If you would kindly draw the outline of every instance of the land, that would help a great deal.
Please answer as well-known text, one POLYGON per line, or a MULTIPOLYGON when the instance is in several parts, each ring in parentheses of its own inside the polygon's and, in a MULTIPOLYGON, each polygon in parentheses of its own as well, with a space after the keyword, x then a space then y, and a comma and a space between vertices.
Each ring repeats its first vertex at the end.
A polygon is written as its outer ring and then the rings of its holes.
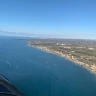
POLYGON ((31 46, 42 50, 45 51, 55 54, 56 54, 65 58, 72 61, 73 62, 75 62, 75 64, 78 64, 86 68, 92 72, 92 73, 96 73, 96 41, 94 40, 85 40, 69 39, 36 39, 32 40, 28 40, 29 46, 31 46))

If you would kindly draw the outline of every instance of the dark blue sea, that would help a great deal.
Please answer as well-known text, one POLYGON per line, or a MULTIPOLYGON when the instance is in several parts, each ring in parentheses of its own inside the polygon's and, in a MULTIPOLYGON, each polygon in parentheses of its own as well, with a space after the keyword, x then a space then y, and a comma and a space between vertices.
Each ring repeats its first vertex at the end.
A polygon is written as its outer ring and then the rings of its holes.
POLYGON ((18 40, 12 37, 0 37, 0 74, 2 74, 6 76, 12 84, 25 94, 25 96, 96 96, 96 76, 92 74, 84 68, 69 61, 63 58, 37 49, 30 47, 29 47, 27 42, 23 40, 18 40))

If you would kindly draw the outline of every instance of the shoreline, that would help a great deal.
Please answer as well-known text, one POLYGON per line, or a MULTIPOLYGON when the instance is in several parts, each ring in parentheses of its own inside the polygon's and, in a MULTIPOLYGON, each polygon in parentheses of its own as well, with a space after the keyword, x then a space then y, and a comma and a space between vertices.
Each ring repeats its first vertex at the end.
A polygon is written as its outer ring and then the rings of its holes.
POLYGON ((79 61, 75 59, 73 59, 70 57, 57 51, 50 49, 46 48, 48 47, 42 46, 44 47, 38 46, 34 46, 30 45, 30 42, 28 42, 28 46, 31 47, 38 49, 42 51, 56 55, 61 57, 72 62, 77 65, 81 66, 93 74, 96 75, 96 71, 95 73, 94 70, 92 70, 89 66, 88 68, 89 65, 85 63, 79 61))

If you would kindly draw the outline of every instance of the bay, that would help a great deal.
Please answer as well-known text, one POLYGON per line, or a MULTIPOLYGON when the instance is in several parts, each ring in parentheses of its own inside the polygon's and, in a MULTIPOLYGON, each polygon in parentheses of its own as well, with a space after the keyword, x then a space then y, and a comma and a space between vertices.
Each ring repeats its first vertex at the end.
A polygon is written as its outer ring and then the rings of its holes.
POLYGON ((96 96, 96 76, 81 66, 77 65, 72 62, 65 59, 61 57, 39 50, 35 48, 29 47, 27 42, 23 40, 18 40, 14 38, 10 37, 0 37, 0 74, 1 74, 5 75, 14 86, 15 86, 27 96, 96 96))

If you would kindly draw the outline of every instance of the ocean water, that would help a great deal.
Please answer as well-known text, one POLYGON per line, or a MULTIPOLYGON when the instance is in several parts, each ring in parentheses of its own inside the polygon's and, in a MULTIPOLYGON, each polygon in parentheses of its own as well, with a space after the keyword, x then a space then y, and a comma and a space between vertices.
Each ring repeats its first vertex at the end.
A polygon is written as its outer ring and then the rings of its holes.
POLYGON ((92 74, 84 68, 73 63, 61 57, 33 48, 28 46, 27 42, 22 40, 16 40, 13 38, 6 38, 0 37, 0 74, 2 74, 6 76, 12 84, 25 94, 25 96, 96 96, 96 76, 92 74))

